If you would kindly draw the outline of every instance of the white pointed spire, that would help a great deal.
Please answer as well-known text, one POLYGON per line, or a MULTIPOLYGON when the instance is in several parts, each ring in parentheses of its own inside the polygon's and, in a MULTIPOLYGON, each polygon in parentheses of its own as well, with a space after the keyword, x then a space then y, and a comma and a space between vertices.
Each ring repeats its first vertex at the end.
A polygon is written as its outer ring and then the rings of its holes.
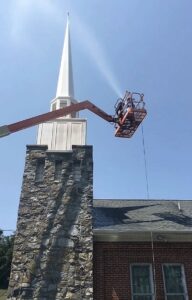
POLYGON ((61 62, 59 75, 57 88, 56 97, 67 97, 74 98, 73 78, 72 66, 71 49, 70 41, 69 22, 69 14, 68 14, 66 30, 65 35, 63 50, 61 62))
MULTIPOLYGON (((72 145, 86 145, 86 120, 79 118, 78 112, 72 112, 71 114, 61 117, 51 121, 40 124, 38 128, 37 144, 42 145, 48 145, 48 150, 59 151, 67 151, 72 149, 72 145)), ((67 24, 65 36, 59 76, 57 89, 56 96, 51 102, 50 110, 53 111, 58 109, 63 108, 72 104, 79 103, 74 99, 73 80, 72 68, 71 51, 70 44, 69 23, 69 19, 67 19, 67 24)))

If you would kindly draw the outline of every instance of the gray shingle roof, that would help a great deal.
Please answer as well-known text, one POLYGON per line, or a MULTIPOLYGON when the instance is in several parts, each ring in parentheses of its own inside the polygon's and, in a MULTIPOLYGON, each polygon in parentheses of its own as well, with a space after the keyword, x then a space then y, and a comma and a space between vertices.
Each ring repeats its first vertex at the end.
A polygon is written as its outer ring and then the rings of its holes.
POLYGON ((184 200, 180 201, 172 200, 94 200, 94 231, 113 231, 117 232, 134 231, 159 231, 163 232, 172 231, 183 231, 192 232, 192 200, 184 200))

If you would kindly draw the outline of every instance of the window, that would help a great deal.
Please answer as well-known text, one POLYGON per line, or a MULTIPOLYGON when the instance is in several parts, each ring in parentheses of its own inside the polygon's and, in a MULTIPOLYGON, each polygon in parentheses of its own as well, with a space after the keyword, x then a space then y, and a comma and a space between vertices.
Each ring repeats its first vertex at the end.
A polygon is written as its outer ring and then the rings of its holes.
POLYGON ((71 118, 75 118, 76 116, 76 112, 72 112, 71 114, 71 118))
POLYGON ((67 106, 67 101, 60 101, 60 108, 63 108, 67 106))
POLYGON ((132 300, 153 300, 154 298, 153 283, 152 276, 152 272, 151 265, 149 264, 135 264, 131 265, 131 280, 132 296, 132 300))
POLYGON ((56 103, 53 103, 52 106, 52 111, 55 111, 56 109, 56 103))
POLYGON ((164 284, 165 290, 166 300, 187 300, 188 298, 186 288, 185 277, 184 273, 184 269, 182 265, 180 264, 164 264, 163 266, 164 284))
POLYGON ((80 182, 81 178, 81 163, 80 161, 76 161, 73 166, 73 171, 74 179, 76 182, 80 182))
POLYGON ((41 159, 37 160, 36 170, 35 179, 36 182, 42 182, 44 178, 44 173, 45 161, 44 159, 41 159))
POLYGON ((57 180, 61 180, 62 170, 62 160, 56 160, 55 163, 55 174, 54 179, 57 180))

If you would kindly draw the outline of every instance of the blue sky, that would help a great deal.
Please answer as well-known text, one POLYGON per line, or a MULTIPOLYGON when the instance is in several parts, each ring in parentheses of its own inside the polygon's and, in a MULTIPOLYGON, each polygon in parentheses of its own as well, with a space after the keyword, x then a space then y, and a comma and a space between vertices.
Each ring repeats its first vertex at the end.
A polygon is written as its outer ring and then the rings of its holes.
MULTIPOLYGON (((1 2, 0 21, 0 99, 1 103, 0 118, 0 125, 12 123, 48 111, 50 102, 55 96, 66 21, 68 10, 70 14, 70 20, 74 79, 76 99, 80 101, 88 99, 112 115, 114 106, 119 93, 124 94, 125 90, 143 92, 148 113, 144 126, 150 199, 191 199, 192 147, 192 124, 191 120, 192 110, 191 80, 192 60, 192 1, 171 0, 167 1, 155 0, 88 1, 42 0, 10 0, 1 2)), ((94 198, 147 199, 141 128, 138 130, 132 139, 119 139, 114 137, 113 127, 89 112, 83 112, 80 116, 88 118, 88 144, 94 145, 94 198)), ((1 139, 0 174, 0 228, 15 230, 25 157, 26 144, 35 144, 37 129, 35 127, 1 139)))

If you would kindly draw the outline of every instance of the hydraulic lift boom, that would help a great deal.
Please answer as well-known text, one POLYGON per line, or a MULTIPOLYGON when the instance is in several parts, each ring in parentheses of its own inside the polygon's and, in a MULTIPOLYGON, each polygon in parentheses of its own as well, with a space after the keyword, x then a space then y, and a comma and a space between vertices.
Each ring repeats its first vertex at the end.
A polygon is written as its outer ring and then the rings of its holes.
POLYGON ((143 120, 147 113, 144 107, 143 94, 133 93, 126 92, 124 99, 118 99, 117 103, 115 107, 115 111, 116 111, 114 116, 108 114, 95 105, 89 101, 85 101, 75 104, 53 111, 43 114, 8 125, 0 126, 0 137, 3 137, 15 132, 46 122, 63 116, 71 114, 72 112, 76 112, 87 109, 94 113, 106 121, 115 124, 116 131, 114 136, 121 137, 131 137, 136 130, 139 125, 143 120), (135 100, 132 95, 139 95, 139 100, 135 100))

